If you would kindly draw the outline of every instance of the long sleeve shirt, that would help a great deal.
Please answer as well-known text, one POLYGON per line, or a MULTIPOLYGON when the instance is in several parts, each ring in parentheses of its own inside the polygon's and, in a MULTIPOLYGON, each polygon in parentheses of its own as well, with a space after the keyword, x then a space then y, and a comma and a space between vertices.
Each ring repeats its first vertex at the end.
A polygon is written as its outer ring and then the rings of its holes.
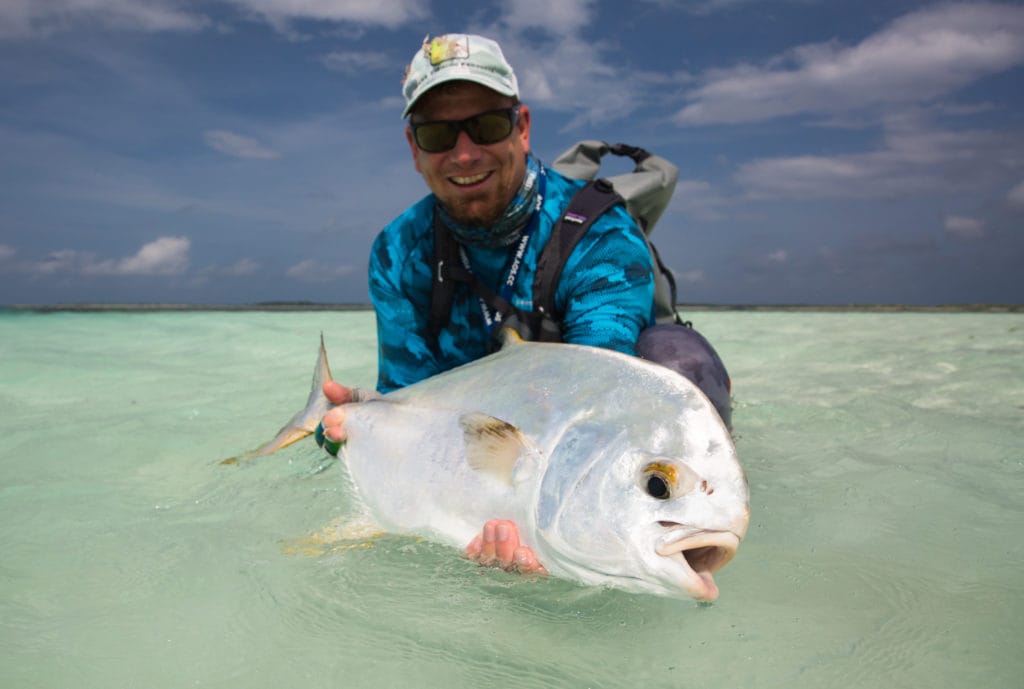
MULTIPOLYGON (((430 328, 435 197, 431 193, 385 227, 374 242, 369 265, 369 290, 376 313, 378 338, 378 392, 389 392, 485 356, 489 352, 490 336, 478 298, 463 284, 456 291, 449 321, 435 339, 430 328)), ((653 308, 654 287, 652 261, 641 230, 620 204, 603 214, 583 236, 566 263, 555 293, 555 304, 562 317, 562 337, 565 342, 603 347, 633 355, 640 330, 654 323, 653 308)), ((537 260, 555 225, 582 184, 547 167, 546 193, 538 213, 539 220, 525 250, 510 302, 518 309, 533 310, 533 284, 537 260)), ((473 274, 497 293, 505 280, 518 243, 497 248, 463 247, 473 274)))

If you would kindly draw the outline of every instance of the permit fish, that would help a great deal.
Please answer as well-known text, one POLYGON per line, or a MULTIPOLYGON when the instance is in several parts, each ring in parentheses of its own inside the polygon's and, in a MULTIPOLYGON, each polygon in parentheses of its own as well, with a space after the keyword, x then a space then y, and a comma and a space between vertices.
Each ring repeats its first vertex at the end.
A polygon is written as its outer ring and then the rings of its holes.
MULTIPOLYGON (((522 543, 531 547, 550 574, 584 583, 672 597, 714 601, 720 592, 713 576, 733 558, 749 524, 749 490, 731 435, 708 399, 690 380, 663 366, 606 349, 570 344, 527 343, 508 333, 501 351, 375 399, 345 405, 347 439, 341 454, 362 502, 385 530, 413 534, 463 549, 490 518, 512 519, 518 526, 522 543)), ((268 454, 313 432, 330 405, 320 390, 330 374, 322 338, 308 405, 255 454, 268 454)))

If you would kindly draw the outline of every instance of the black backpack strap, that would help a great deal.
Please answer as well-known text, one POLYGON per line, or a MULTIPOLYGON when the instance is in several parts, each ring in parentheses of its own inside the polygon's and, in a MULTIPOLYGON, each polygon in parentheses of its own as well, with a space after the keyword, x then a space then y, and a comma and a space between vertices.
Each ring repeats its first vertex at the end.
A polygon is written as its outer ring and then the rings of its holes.
POLYGON ((648 237, 647 244, 654 261, 656 291, 655 296, 655 313, 656 319, 659 324, 670 322, 678 324, 685 324, 674 307, 678 303, 677 294, 677 284, 673 272, 664 264, 656 247, 648 237), (668 293, 659 301, 658 290, 663 289, 668 293), (658 279, 662 281, 659 285, 658 279))
POLYGON ((615 155, 624 157, 628 157, 632 159, 636 165, 640 165, 645 160, 651 156, 650 152, 640 147, 622 143, 618 143, 609 146, 609 151, 615 155))
POLYGON ((490 307, 503 324, 515 320, 525 324, 529 322, 530 316, 516 308, 508 301, 485 285, 473 274, 462 265, 458 242, 450 230, 435 213, 433 226, 434 236, 434 252, 432 270, 431 310, 429 324, 432 337, 436 340, 440 332, 449 322, 455 291, 458 283, 463 283, 469 286, 473 293, 490 307))
POLYGON ((588 183, 574 195, 565 212, 552 229, 552 233, 538 260, 533 287, 534 313, 533 331, 538 341, 561 341, 561 316, 555 307, 555 294, 561 274, 570 255, 582 237, 594 222, 606 211, 623 200, 607 180, 598 179, 588 183))
POLYGON ((434 250, 432 268, 431 308, 429 324, 431 335, 435 340, 449 320, 457 282, 463 282, 460 272, 464 273, 459 262, 458 243, 435 211, 433 226, 434 250))

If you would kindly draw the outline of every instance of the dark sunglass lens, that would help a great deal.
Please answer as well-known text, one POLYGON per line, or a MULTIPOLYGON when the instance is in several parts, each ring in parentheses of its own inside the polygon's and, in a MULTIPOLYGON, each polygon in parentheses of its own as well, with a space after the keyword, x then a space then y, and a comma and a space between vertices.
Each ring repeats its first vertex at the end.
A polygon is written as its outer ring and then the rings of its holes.
POLYGON ((499 111, 482 114, 465 122, 466 129, 473 141, 480 145, 494 144, 504 140, 511 134, 513 128, 511 111, 499 111))
POLYGON ((414 138, 419 148, 426 152, 439 152, 451 149, 455 145, 459 129, 448 122, 431 122, 418 125, 414 128, 414 138))
POLYGON ((484 113, 461 121, 436 121, 412 125, 414 139, 420 149, 429 153, 437 153, 451 150, 456 144, 460 132, 464 130, 473 142, 479 145, 495 144, 504 140, 512 133, 517 117, 517 109, 510 109, 484 113))

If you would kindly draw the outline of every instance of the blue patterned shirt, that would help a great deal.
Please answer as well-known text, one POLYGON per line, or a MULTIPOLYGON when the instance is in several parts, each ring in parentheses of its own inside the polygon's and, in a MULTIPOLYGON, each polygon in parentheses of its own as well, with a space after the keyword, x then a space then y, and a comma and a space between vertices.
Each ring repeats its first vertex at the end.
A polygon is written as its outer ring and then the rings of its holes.
MULTIPOLYGON (((369 267, 370 296, 376 311, 378 338, 378 392, 389 392, 487 355, 491 340, 478 299, 466 285, 457 285, 449 322, 435 340, 430 331, 434 198, 431 193, 385 227, 373 243, 369 267)), ((561 333, 565 342, 603 347, 633 355, 640 330, 654 323, 653 308, 654 283, 651 259, 641 230, 620 204, 599 217, 580 241, 566 263, 555 294, 555 305, 564 316, 561 333)), ((584 184, 546 167, 547 184, 539 221, 528 243, 511 300, 515 307, 528 312, 534 307, 532 290, 538 256, 572 197, 584 184)), ((464 247, 474 275, 499 294, 511 257, 519 247, 517 241, 510 246, 497 248, 464 247)))

